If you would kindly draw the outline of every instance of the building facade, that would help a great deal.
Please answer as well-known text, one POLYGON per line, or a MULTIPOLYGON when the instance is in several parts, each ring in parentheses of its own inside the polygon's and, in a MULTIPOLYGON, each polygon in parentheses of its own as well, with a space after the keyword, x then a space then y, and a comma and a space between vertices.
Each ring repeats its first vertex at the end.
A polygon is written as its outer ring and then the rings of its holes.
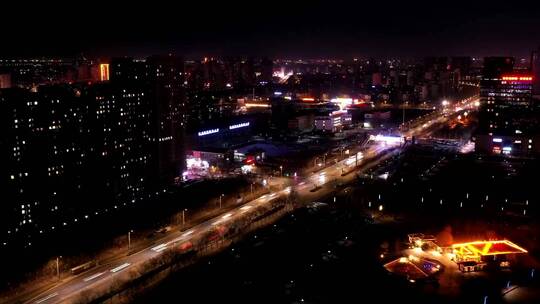
POLYGON ((95 83, 47 85, 33 89, 13 88, 0 90, 1 133, 0 148, 1 158, 0 163, 4 173, 0 179, 3 202, 0 208, 0 243, 4 246, 31 246, 35 237, 44 237, 61 229, 66 229, 85 220, 153 197, 168 184, 173 184, 175 176, 181 176, 184 159, 180 146, 181 136, 180 110, 182 105, 179 90, 173 87, 173 82, 183 82, 174 76, 181 76, 182 65, 174 72, 170 64, 152 61, 156 77, 145 81, 133 80, 120 80, 112 73, 113 80, 95 83), (162 66, 174 75, 164 75, 156 70, 162 66))
POLYGON ((509 57, 490 57, 485 58, 482 78, 480 88, 481 108, 479 118, 479 127, 475 136, 476 150, 485 153, 520 155, 527 154, 532 154, 540 152, 540 147, 537 143, 539 132, 538 110, 532 98, 534 76, 528 71, 522 71, 514 70, 514 59, 509 57))

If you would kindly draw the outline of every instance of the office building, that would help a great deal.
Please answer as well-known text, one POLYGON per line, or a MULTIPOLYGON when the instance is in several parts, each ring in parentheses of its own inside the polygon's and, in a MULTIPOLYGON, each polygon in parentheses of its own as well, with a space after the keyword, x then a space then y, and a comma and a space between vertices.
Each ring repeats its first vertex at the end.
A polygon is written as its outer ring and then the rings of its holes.
POLYGON ((540 152, 538 120, 532 97, 533 81, 534 77, 530 72, 514 70, 514 59, 509 57, 487 57, 484 62, 480 91, 480 96, 482 105, 479 117, 479 127, 475 137, 477 151, 487 153, 520 155, 540 152))

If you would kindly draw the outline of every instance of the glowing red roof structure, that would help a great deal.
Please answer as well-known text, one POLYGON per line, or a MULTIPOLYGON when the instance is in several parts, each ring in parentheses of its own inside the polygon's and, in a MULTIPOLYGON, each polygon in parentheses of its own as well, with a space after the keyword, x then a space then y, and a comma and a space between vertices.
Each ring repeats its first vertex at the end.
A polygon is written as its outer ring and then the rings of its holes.
POLYGON ((516 254, 527 253, 527 250, 507 240, 498 240, 494 241, 477 241, 464 243, 454 244, 452 246, 454 252, 459 259, 460 260, 476 260, 483 256, 490 256, 508 254, 516 254))
POLYGON ((413 280, 419 279, 426 278, 432 274, 440 270, 440 265, 434 262, 419 258, 411 255, 409 258, 405 257, 402 257, 387 263, 383 266, 390 272, 395 273, 413 280))

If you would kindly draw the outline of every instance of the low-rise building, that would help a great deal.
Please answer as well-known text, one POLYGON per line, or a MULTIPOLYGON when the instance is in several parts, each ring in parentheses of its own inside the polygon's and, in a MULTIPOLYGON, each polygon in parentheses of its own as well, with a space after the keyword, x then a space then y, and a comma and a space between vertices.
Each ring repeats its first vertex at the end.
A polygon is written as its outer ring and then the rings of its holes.
POLYGON ((329 132, 336 132, 341 130, 345 127, 352 125, 352 117, 349 113, 341 111, 336 111, 325 116, 316 116, 314 122, 315 129, 317 130, 329 132))

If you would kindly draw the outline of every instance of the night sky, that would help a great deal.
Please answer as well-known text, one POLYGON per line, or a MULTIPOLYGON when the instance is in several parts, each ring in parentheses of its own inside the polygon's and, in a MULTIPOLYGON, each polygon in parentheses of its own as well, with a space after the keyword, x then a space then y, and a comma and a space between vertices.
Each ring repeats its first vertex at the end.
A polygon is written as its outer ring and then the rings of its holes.
POLYGON ((267 55, 273 57, 308 57, 395 56, 410 57, 430 55, 502 55, 527 56, 533 48, 540 46, 540 1, 492 1, 387 1, 383 0, 361 1, 306 1, 302 4, 293 4, 294 0, 284 1, 252 1, 244 3, 229 1, 179 1, 167 3, 160 0, 143 2, 133 1, 116 4, 111 1, 83 1, 76 5, 43 3, 31 5, 11 2, 2 8, 2 30, 0 34, 0 56, 68 56, 83 52, 90 55, 125 55, 142 56, 154 53, 172 52, 188 56, 217 55, 267 55))

